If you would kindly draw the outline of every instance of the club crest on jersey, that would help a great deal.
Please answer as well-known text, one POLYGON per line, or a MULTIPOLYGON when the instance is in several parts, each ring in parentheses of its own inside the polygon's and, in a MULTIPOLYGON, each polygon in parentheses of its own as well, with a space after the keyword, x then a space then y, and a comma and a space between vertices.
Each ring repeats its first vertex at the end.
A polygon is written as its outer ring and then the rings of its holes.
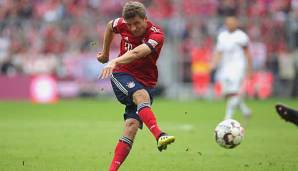
POLYGON ((128 88, 132 88, 135 87, 135 83, 132 81, 130 82, 128 82, 127 85, 128 88))

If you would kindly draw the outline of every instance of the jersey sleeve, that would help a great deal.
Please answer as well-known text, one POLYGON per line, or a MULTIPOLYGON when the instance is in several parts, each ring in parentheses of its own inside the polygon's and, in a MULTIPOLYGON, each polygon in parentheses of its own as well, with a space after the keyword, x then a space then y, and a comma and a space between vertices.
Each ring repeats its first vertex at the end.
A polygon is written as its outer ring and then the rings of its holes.
POLYGON ((112 28, 114 33, 120 33, 121 31, 121 26, 124 22, 124 19, 122 18, 116 18, 118 19, 114 19, 112 22, 112 28))
POLYGON ((247 35, 248 34, 242 33, 240 37, 239 35, 239 42, 242 47, 247 47, 249 42, 249 39, 247 35))
POLYGON ((145 42, 151 50, 152 52, 157 53, 160 51, 162 46, 163 46, 164 38, 163 34, 161 33, 151 33, 147 42, 145 42))

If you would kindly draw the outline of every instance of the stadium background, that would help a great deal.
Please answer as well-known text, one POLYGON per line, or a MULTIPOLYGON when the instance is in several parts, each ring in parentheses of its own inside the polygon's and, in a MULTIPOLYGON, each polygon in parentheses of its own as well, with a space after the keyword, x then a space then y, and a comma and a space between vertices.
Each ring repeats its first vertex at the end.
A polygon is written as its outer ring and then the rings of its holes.
MULTIPOLYGON (((155 170, 191 171, 208 170, 298 170, 297 145, 297 128, 280 120, 276 114, 273 107, 276 102, 282 102, 297 108, 298 82, 298 0, 140 0, 148 9, 148 18, 162 26, 166 34, 166 41, 158 63, 160 73, 158 89, 160 97, 154 103, 153 107, 161 126, 177 136, 177 142, 165 153, 159 154, 155 148, 155 143, 147 130, 142 131, 138 136, 133 151, 122 167, 127 171, 142 170, 146 171, 155 170), (238 14, 241 22, 241 28, 247 32, 251 39, 250 47, 253 57, 254 75, 253 80, 247 82, 243 89, 248 95, 248 105, 253 109, 253 117, 247 128, 244 143, 234 150, 228 151, 217 146, 214 141, 213 131, 217 123, 223 118, 225 103, 219 96, 220 89, 217 84, 211 84, 208 72, 209 63, 216 40, 216 35, 222 28, 224 15, 238 14)), ((0 0, 0 125, 0 170, 10 171, 23 170, 106 170, 109 164, 115 143, 122 130, 122 117, 123 107, 116 102, 108 80, 97 80, 98 75, 103 66, 96 61, 96 53, 101 50, 103 35, 107 21, 121 15, 122 5, 127 1, 115 0, 0 0), (31 102, 49 103, 42 105, 31 102)), ((118 54, 117 36, 111 48, 110 58, 115 58, 118 54)), ((241 122, 241 116, 237 113, 234 117, 241 122)))
MULTIPOLYGON (((265 98, 269 96, 298 97, 297 78, 298 57, 297 53, 298 39, 298 0, 256 0, 252 1, 238 0, 204 0, 200 1, 192 0, 140 0, 147 6, 149 19, 161 25, 166 34, 166 42, 159 61, 160 71, 159 87, 163 96, 171 98, 187 99, 199 97, 210 98, 214 96, 213 88, 209 83, 208 64, 212 55, 216 36, 222 28, 224 16, 234 14, 239 16, 242 28, 249 34, 251 40, 250 47, 253 58, 253 64, 255 73, 254 81, 248 83, 250 90, 246 90, 250 96, 265 98)), ((85 1, 81 0, 52 0, 48 1, 32 0, 22 0, 18 1, 2 0, 0 7, 0 42, 1 90, 0 99, 31 98, 28 88, 32 78, 38 75, 50 75, 55 79, 57 95, 61 97, 94 96, 111 95, 111 90, 107 81, 98 81, 97 77, 103 65, 96 62, 95 55, 102 47, 102 40, 106 22, 121 15, 121 7, 125 1, 119 0, 104 1, 98 0, 85 1), (17 90, 15 83, 24 85, 23 89, 17 90), (11 95, 6 93, 13 89, 11 95)), ((118 41, 114 40, 111 51, 111 58, 118 56, 118 41)))

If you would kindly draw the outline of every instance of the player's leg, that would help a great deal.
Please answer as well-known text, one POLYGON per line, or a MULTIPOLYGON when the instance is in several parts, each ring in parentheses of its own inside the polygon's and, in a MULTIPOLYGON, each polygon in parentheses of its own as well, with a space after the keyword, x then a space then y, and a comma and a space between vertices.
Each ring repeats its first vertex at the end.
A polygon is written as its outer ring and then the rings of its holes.
POLYGON ((151 109, 151 106, 150 97, 148 93, 145 89, 140 89, 142 90, 137 90, 137 91, 133 93, 133 100, 137 107, 138 114, 140 118, 145 124, 149 129, 155 138, 158 139, 160 135, 162 132, 157 124, 156 118, 151 109))
MULTIPOLYGON (((118 101, 123 104, 126 105, 124 117, 125 119, 124 131, 116 146, 114 153, 113 159, 110 165, 109 171, 116 171, 124 161, 128 155, 133 144, 134 138, 137 132, 138 128, 141 124, 140 123, 136 118, 132 117, 125 117, 129 114, 126 113, 132 113, 131 110, 133 110, 135 116, 137 116, 136 111, 136 106, 131 102, 130 101, 128 97, 128 92, 122 84, 113 77, 111 81, 112 87, 116 97, 117 97, 118 101)), ((124 79, 120 74, 120 76, 116 78, 120 80, 125 80, 125 76, 124 79)))
POLYGON ((238 106, 240 110, 246 121, 245 122, 249 121, 248 120, 251 116, 251 110, 246 104, 243 97, 242 96, 241 92, 240 94, 241 88, 242 86, 244 81, 243 78, 245 76, 241 76, 239 77, 235 80, 237 85, 236 85, 235 89, 238 90, 239 94, 238 93, 239 102, 238 106))
POLYGON ((277 112, 280 116, 280 117, 284 119, 285 121, 290 122, 296 125, 297 127, 298 125, 298 111, 287 106, 282 104, 276 104, 275 107, 277 112))
POLYGON ((159 128, 156 122, 156 119, 151 109, 151 100, 152 96, 151 89, 147 91, 143 85, 141 84, 130 75, 126 73, 113 73, 112 77, 112 81, 113 89, 117 86, 116 90, 120 90, 123 93, 120 93, 126 101, 121 101, 122 97, 118 96, 117 97, 120 102, 127 105, 128 103, 131 104, 135 105, 137 109, 136 110, 138 113, 137 117, 141 119, 140 120, 144 122, 145 124, 149 129, 157 140, 162 143, 159 143, 158 147, 160 147, 159 150, 164 149, 165 149, 167 145, 175 140, 174 136, 169 136, 163 133, 159 128), (149 91, 150 93, 147 92, 149 91), (168 137, 166 138, 163 137, 168 137))
POLYGON ((138 114, 140 118, 145 124, 156 139, 158 144, 158 150, 161 151, 166 149, 168 144, 170 144, 174 142, 176 137, 168 135, 160 130, 159 126, 158 125, 154 114, 151 108, 150 96, 147 90, 143 89, 141 89, 136 91, 133 94, 133 100, 137 107, 138 114))
POLYGON ((229 93, 225 96, 227 103, 226 101, 226 106, 225 119, 232 119, 236 109, 239 103, 239 99, 237 93, 229 93))
POLYGON ((227 98, 227 104, 226 119, 231 119, 235 111, 238 107, 245 118, 249 118, 251 115, 251 111, 245 103, 243 99, 240 94, 234 93, 236 94, 229 94, 227 98))
POLYGON ((226 94, 227 104, 226 110, 226 114, 225 119, 231 119, 236 109, 239 108, 245 118, 247 119, 249 118, 251 114, 251 110, 248 108, 243 99, 240 93, 240 91, 242 84, 242 78, 241 76, 236 74, 237 75, 232 75, 228 76, 223 84, 224 90, 226 94))
POLYGON ((150 108, 151 104, 151 101, 149 93, 145 90, 144 86, 134 79, 131 75, 124 73, 114 73, 112 76, 112 83, 113 89, 119 101, 127 106, 126 109, 126 113, 124 117, 134 117, 135 119, 139 119, 145 123, 146 125, 150 125, 149 128, 152 127, 150 130, 157 140, 158 138, 162 132, 160 130, 157 124, 156 125, 156 120, 154 114, 146 111, 150 110, 144 108, 150 108), (133 105, 135 108, 135 113, 138 112, 138 115, 134 116, 132 111, 133 105), (145 115, 144 113, 150 113, 145 115), (116 91, 118 92, 120 93, 116 93, 116 91), (130 112, 127 111, 128 109, 130 112))
POLYGON ((117 171, 118 169, 125 160, 129 153, 132 147, 134 139, 137 133, 138 129, 140 125, 138 120, 132 118, 125 120, 124 131, 122 136, 119 140, 117 144, 114 152, 114 156, 110 166, 109 171, 117 171))
POLYGON ((237 107, 239 103, 239 98, 237 98, 238 90, 236 89, 235 80, 233 76, 230 75, 232 74, 223 74, 220 76, 222 76, 220 80, 221 86, 222 84, 223 93, 225 97, 226 103, 225 118, 223 119, 229 119, 233 118, 233 116, 237 107))
POLYGON ((241 96, 239 97, 240 99, 239 104, 239 108, 242 113, 244 117, 244 118, 249 119, 251 116, 251 110, 246 104, 243 98, 241 96))

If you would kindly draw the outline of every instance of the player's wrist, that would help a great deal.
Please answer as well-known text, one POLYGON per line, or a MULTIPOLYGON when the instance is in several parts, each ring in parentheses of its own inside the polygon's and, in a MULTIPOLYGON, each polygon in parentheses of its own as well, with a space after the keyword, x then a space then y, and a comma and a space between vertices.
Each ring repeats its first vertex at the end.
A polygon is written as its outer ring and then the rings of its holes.
POLYGON ((110 62, 113 63, 114 66, 116 66, 120 63, 119 58, 116 58, 110 62))
POLYGON ((105 58, 109 58, 109 51, 103 50, 102 54, 104 55, 101 55, 105 58))

